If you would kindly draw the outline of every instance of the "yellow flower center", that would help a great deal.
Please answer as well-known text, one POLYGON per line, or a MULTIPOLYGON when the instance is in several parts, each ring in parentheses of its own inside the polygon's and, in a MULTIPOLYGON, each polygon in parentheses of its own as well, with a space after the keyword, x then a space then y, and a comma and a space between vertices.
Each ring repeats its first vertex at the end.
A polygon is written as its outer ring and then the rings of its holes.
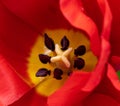
POLYGON ((92 71, 95 66, 97 62, 97 58, 94 55, 90 49, 90 45, 89 40, 84 34, 79 31, 70 30, 64 29, 57 29, 55 30, 47 30, 43 31, 42 35, 41 35, 37 38, 36 42, 32 47, 30 56, 28 59, 28 74, 30 79, 33 84, 37 85, 36 87, 36 91, 41 94, 45 96, 48 96, 55 92, 58 89, 63 85, 66 79, 70 77, 68 74, 74 72, 72 71, 76 69, 79 71, 85 71, 89 72, 92 71), (49 38, 53 40, 54 41, 54 45, 52 41, 51 40, 52 43, 50 45, 49 38), (46 36, 47 39, 45 43, 45 40, 44 33, 48 34, 46 36), (81 49, 86 52, 81 53, 80 51, 81 49))

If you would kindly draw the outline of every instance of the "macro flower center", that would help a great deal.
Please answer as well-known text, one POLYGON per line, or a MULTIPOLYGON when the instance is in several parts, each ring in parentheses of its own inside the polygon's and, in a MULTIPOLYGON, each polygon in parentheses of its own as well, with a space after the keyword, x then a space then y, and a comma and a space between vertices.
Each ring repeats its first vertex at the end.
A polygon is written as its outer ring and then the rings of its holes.
POLYGON ((97 62, 97 59, 92 52, 90 48, 89 40, 85 35, 78 31, 62 29, 58 29, 54 30, 46 30, 39 36, 34 45, 32 51, 31 49, 31 54, 29 58, 28 59, 29 62, 28 67, 28 71, 29 77, 32 83, 39 86, 36 87, 37 92, 43 95, 48 96, 55 92, 58 89, 64 84, 65 80, 69 78, 71 74, 75 71, 79 71, 80 72, 84 71, 88 72, 92 71, 95 66, 97 62), (92 59, 92 64, 91 62, 92 59))
POLYGON ((51 38, 45 33, 44 36, 44 43, 46 47, 46 48, 50 50, 48 54, 47 52, 46 54, 46 52, 43 54, 39 54, 39 58, 41 63, 45 64, 49 63, 50 65, 53 64, 54 64, 55 68, 53 71, 50 70, 43 67, 44 68, 40 68, 36 74, 36 77, 44 77, 48 75, 50 76, 52 71, 53 73, 53 78, 58 79, 56 80, 60 80, 62 79, 61 75, 64 74, 70 75, 70 71, 72 73, 71 67, 72 68, 82 69, 84 67, 85 63, 83 59, 82 58, 78 58, 78 56, 81 56, 85 54, 86 50, 85 46, 83 45, 78 46, 76 49, 75 49, 71 47, 69 47, 70 42, 68 38, 65 36, 64 35, 62 39, 61 40, 61 48, 59 44, 55 44, 53 39, 51 38), (70 56, 70 55, 74 50, 74 54, 71 59, 70 56), (54 54, 53 56, 49 56, 49 54, 50 53, 53 52, 54 54), (73 64, 72 66, 72 62, 73 60, 73 64))

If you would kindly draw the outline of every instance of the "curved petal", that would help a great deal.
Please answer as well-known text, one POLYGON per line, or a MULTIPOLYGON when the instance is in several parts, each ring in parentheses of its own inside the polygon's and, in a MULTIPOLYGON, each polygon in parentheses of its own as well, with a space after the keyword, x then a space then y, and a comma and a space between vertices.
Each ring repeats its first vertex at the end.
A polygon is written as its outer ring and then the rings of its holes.
POLYGON ((115 68, 116 71, 119 71, 120 69, 120 57, 116 56, 112 56, 110 59, 110 61, 109 61, 111 65, 115 68))
POLYGON ((119 3, 120 5, 120 0, 114 0, 116 1, 110 0, 108 0, 113 16, 113 19, 111 33, 110 42, 111 40, 112 51, 111 51, 113 56, 114 55, 120 56, 120 49, 118 49, 120 44, 120 39, 119 41, 120 37, 120 30, 119 32, 120 28, 120 13, 119 15, 120 11, 119 3))
POLYGON ((99 85, 97 89, 97 91, 101 93, 109 96, 113 98, 120 104, 120 83, 117 75, 116 72, 113 67, 109 64, 108 65, 108 69, 105 75, 103 80, 102 81, 99 85))
POLYGON ((100 34, 102 30, 103 20, 103 16, 99 6, 97 0, 82 0, 82 3, 85 10, 86 15, 90 17, 95 23, 98 29, 99 33, 100 34), (92 6, 91 7, 91 5, 92 5, 92 6))
POLYGON ((17 17, 9 12, 2 4, 0 0, 0 15, 1 13, 0 20, 0 78, 1 76, 0 85, 1 83, 0 90, 0 101, 4 103, 1 104, 7 105, 17 100, 31 88, 29 86, 28 88, 28 83, 25 81, 29 81, 29 79, 27 76, 26 71, 25 71, 27 67, 26 66, 27 62, 26 57, 30 55, 29 54, 30 48, 33 43, 35 39, 38 34, 37 32, 27 25, 17 17), (21 76, 22 74, 22 78, 21 76))
POLYGON ((78 104, 80 104, 83 99, 87 94, 87 92, 81 91, 81 88, 86 84, 90 77, 91 73, 83 73, 75 72, 77 73, 73 73, 71 77, 67 80, 61 89, 56 92, 52 95, 48 97, 48 105, 50 106, 54 106, 58 105, 56 106, 62 106, 60 105, 65 106, 78 106, 78 104))
POLYGON ((90 0, 92 1, 88 0, 82 0, 83 6, 85 7, 86 13, 91 19, 92 17, 92 19, 96 24, 99 30, 99 34, 100 32, 101 36, 105 36, 106 39, 109 40, 110 32, 111 24, 112 20, 112 16, 111 11, 109 5, 107 1, 110 1, 108 0, 90 0), (92 4, 94 6, 92 6, 88 4, 92 4))
POLYGON ((109 40, 110 36, 111 29, 112 15, 108 4, 107 0, 98 0, 99 7, 101 8, 101 12, 102 12, 104 18, 103 21, 103 25, 101 35, 102 36, 107 40, 109 40))
POLYGON ((4 106, 5 106, 10 104, 17 100, 27 92, 29 92, 27 91, 31 88, 23 81, 25 80, 22 80, 16 72, 7 62, 4 58, 0 56, 0 86, 1 84, 0 89, 0 103, 1 101, 4 106))
POLYGON ((10 11, 14 14, 20 18, 26 23, 30 26, 34 27, 35 28, 40 32, 42 30, 47 27, 48 28, 61 28, 65 27, 65 28, 70 26, 68 22, 65 19, 61 13, 59 7, 59 0, 44 0, 46 1, 40 0, 11 0, 12 1, 6 0, 1 0, 5 7, 7 7, 9 10, 10 11))
POLYGON ((30 49, 35 41, 37 36, 38 36, 38 32, 37 32, 32 28, 26 24, 21 20, 10 12, 0 3, 0 15, 1 13, 0 20, 0 53, 5 57, 9 64, 11 64, 15 69, 18 72, 25 78, 28 80, 27 74, 25 70, 27 69, 27 67, 26 65, 28 62, 26 58, 29 56, 30 49))
POLYGON ((98 63, 95 68, 88 82, 84 88, 83 89, 83 90, 88 91, 93 90, 91 89, 95 89, 93 88, 98 85, 100 82, 102 78, 102 76, 105 72, 107 62, 109 57, 110 51, 110 43, 109 45, 108 41, 106 41, 103 37, 102 39, 102 46, 101 55, 99 59, 98 63), (95 85, 93 86, 90 88, 91 85, 95 85))
MULTIPOLYGON (((98 55, 99 54, 99 50, 97 49, 101 49, 98 47, 100 47, 98 34, 97 29, 95 24, 89 17, 84 14, 84 9, 82 5, 82 2, 77 0, 70 0, 72 1, 65 0, 61 0, 61 10, 63 14, 68 20, 72 25, 85 31, 90 37, 91 43, 91 47, 94 53, 98 55), (93 31, 94 29, 94 33, 93 31)), ((112 17, 109 6, 108 5, 107 0, 98 0, 98 3, 104 18, 103 21, 103 25, 102 29, 101 36, 104 36, 107 40, 109 39, 111 24, 112 17)), ((89 5, 88 3, 87 5, 89 5)))
POLYGON ((111 65, 108 65, 108 70, 107 74, 108 80, 108 86, 107 86, 109 94, 112 95, 120 104, 120 84, 119 79, 117 75, 115 70, 114 69, 111 65))
POLYGON ((88 96, 86 100, 85 98, 83 105, 84 104, 83 106, 102 106, 100 105, 105 106, 119 106, 120 104, 116 102, 117 101, 113 98, 112 98, 109 96, 102 94, 97 93, 93 93, 93 94, 88 96))
POLYGON ((17 101, 10 105, 8 106, 26 106, 24 105, 29 106, 48 106, 47 103, 47 97, 40 96, 39 93, 38 95, 34 89, 32 89, 21 98, 17 101))
POLYGON ((81 29, 87 33, 90 39, 91 43, 91 48, 93 52, 97 55, 99 55, 100 51, 100 39, 98 35, 98 31, 96 26, 94 22, 87 16, 84 13, 84 9, 82 5, 81 1, 75 0, 60 0, 60 7, 63 14, 70 23, 75 27, 81 29))
POLYGON ((107 75, 109 79, 113 84, 113 85, 116 89, 120 91, 120 83, 117 75, 115 70, 114 70, 112 66, 108 65, 108 71, 107 75))
POLYGON ((68 105, 66 106, 76 105, 80 104, 83 99, 99 84, 102 78, 102 76, 104 72, 105 65, 107 62, 108 56, 110 52, 109 50, 110 48, 109 43, 104 39, 102 39, 102 49, 100 58, 98 63, 95 69, 92 73, 82 73, 84 72, 73 73, 73 74, 63 86, 62 88, 57 91, 52 95, 48 98, 48 104, 51 106, 55 106, 57 104, 65 106, 68 105), (59 101, 56 100, 60 99, 59 100, 59 101))
MULTIPOLYGON (((107 29, 103 27, 103 33, 101 37, 101 51, 99 61, 94 71, 93 72, 88 74, 84 73, 76 73, 72 75, 70 79, 66 82, 62 88, 48 98, 48 104, 52 106, 56 105, 57 104, 65 106, 67 102, 67 106, 76 105, 80 104, 81 100, 82 100, 98 85, 101 79, 104 72, 105 66, 107 63, 108 57, 110 53, 110 46, 108 41, 109 35, 108 31, 107 29), (79 77, 79 79, 75 79, 75 85, 72 84, 74 83, 70 83, 74 81, 74 77, 79 77), (107 31, 108 36, 104 35, 107 31), (55 100, 57 99, 58 97, 60 101, 55 100), (76 75, 78 74, 79 76, 76 75), (77 90, 74 89, 76 88, 77 90), (83 83, 85 84, 82 84, 83 83), (64 93, 61 93, 62 92, 64 93), (70 99, 67 99, 68 98, 70 99)), ((69 20, 71 24, 79 28, 84 28, 86 27, 82 27, 80 23, 81 21, 81 19, 79 20, 79 14, 83 19, 82 21, 85 22, 86 17, 83 13, 81 9, 82 8, 78 8, 78 1, 72 0, 74 1, 69 2, 66 0, 62 0, 61 2, 61 6, 63 13, 68 20, 69 20), (69 7, 71 9, 72 7, 72 12, 68 11, 69 7), (78 16, 76 22, 75 16, 78 16), (77 13, 74 15, 72 14, 77 13), (75 4, 76 2, 76 6, 75 4), (79 21, 78 23, 78 19, 79 21), (73 16, 75 17, 72 17, 73 16)), ((108 24, 110 23, 108 23, 104 25, 106 26, 107 24, 108 30, 110 26, 108 24)), ((106 3, 103 5, 107 6, 107 2, 103 2, 106 3)), ((88 32, 90 31, 88 27, 88 32)), ((85 29, 84 29, 85 31, 87 30, 85 29)), ((94 29, 93 26, 92 28, 94 29)), ((91 34, 90 32, 89 34, 91 34)))

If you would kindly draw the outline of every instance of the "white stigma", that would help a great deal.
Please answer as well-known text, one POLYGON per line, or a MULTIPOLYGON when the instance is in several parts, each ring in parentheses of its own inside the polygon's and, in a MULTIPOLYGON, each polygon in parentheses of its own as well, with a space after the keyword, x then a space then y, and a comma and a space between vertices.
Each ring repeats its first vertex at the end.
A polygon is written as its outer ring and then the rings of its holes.
POLYGON ((70 64, 71 65, 69 60, 68 59, 69 54, 72 52, 72 48, 68 48, 67 50, 63 51, 61 50, 59 45, 57 43, 55 46, 55 52, 57 55, 53 57, 52 56, 50 61, 54 63, 56 62, 60 62, 64 63, 64 65, 68 68, 70 68, 70 64))

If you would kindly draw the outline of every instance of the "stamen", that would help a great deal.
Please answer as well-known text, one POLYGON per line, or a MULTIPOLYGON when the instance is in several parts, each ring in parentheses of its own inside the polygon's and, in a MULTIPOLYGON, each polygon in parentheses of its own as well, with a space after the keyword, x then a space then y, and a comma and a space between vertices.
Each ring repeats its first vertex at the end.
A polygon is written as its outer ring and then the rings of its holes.
POLYGON ((58 80, 62 79, 61 74, 62 76, 63 72, 61 69, 57 68, 55 68, 54 73, 54 78, 58 79, 58 80))
POLYGON ((50 59, 51 57, 43 54, 39 54, 39 58, 41 62, 45 64, 49 62, 50 64, 50 59))
MULTIPOLYGON (((53 72, 53 77, 57 79, 57 80, 61 80, 62 79, 63 71, 64 70, 68 70, 67 72, 68 76, 70 76, 72 72, 70 69, 70 67, 73 68, 73 67, 78 69, 82 69, 85 65, 85 61, 81 58, 77 58, 77 56, 80 56, 85 54, 86 50, 85 46, 83 45, 78 46, 74 51, 75 57, 74 64, 75 65, 71 66, 71 61, 69 60, 69 56, 73 49, 74 48, 68 48, 69 46, 69 41, 65 35, 61 40, 61 44, 62 48, 59 48, 61 47, 57 44, 54 44, 54 42, 52 38, 50 38, 45 32, 44 37, 45 35, 45 39, 44 41, 45 45, 49 50, 51 53, 51 50, 54 51, 54 55, 56 55, 51 57, 49 56, 47 55, 49 54, 39 54, 39 58, 42 63, 47 64, 48 62, 51 63, 55 63, 56 67, 61 67, 59 68, 56 68, 55 68, 53 72), (63 69, 59 69, 62 68, 64 69, 62 70, 63 69)), ((36 77, 44 77, 51 74, 51 70, 49 70, 45 68, 41 68, 41 70, 40 68, 36 74, 36 77)))
POLYGON ((75 58, 74 64, 74 68, 82 69, 85 65, 85 61, 81 58, 77 58, 76 60, 75 58))
POLYGON ((64 36, 61 41, 61 44, 62 48, 61 49, 63 50, 67 50, 69 46, 69 41, 66 36, 64 36))
POLYGON ((86 50, 85 46, 84 45, 80 45, 77 49, 75 49, 74 53, 76 56, 80 56, 85 54, 86 50))
POLYGON ((36 74, 36 77, 44 77, 51 74, 51 71, 46 69, 47 68, 41 68, 41 70, 40 68, 36 74))
POLYGON ((45 37, 45 41, 44 41, 47 48, 53 51, 55 50, 55 45, 53 39, 51 38, 45 33, 44 35, 45 37))

